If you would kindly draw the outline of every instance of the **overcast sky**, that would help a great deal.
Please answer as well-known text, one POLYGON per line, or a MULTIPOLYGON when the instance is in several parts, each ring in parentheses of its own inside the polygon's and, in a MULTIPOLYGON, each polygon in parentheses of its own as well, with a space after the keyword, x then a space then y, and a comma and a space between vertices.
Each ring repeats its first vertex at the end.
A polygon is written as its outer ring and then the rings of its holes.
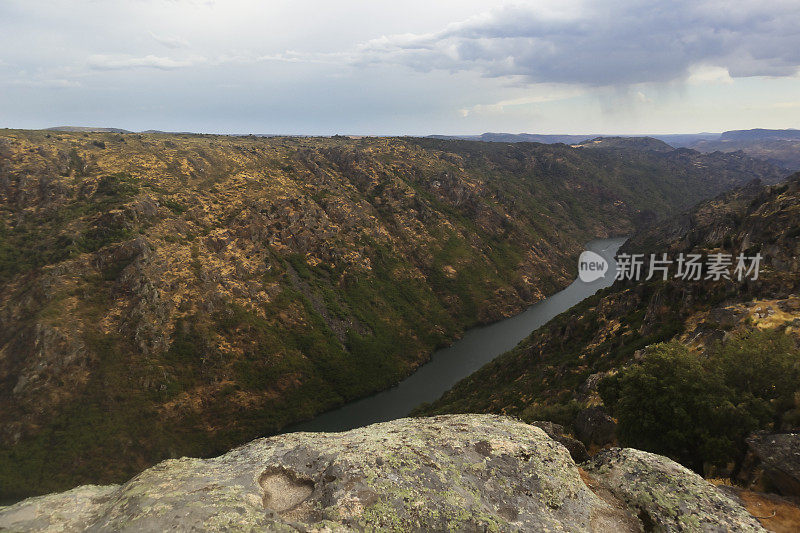
POLYGON ((71 125, 227 133, 382 134, 480 133, 487 131, 546 133, 658 133, 716 131, 757 127, 778 128, 800 127, 800 3, 796 0, 694 1, 624 0, 585 1, 361 0, 70 0, 0 0, 0 127, 38 128, 71 125))

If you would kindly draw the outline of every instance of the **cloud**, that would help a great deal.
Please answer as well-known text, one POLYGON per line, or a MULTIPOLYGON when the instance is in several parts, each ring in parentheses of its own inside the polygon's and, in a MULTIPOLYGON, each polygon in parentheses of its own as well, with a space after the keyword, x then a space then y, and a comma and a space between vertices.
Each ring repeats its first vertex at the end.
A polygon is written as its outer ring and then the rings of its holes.
POLYGON ((603 2, 573 0, 560 3, 558 9, 544 10, 541 5, 513 5, 501 7, 432 33, 391 35, 363 43, 359 48, 356 64, 399 64, 423 72, 435 70, 476 72, 486 77, 515 77, 526 83, 559 83, 601 87, 684 81, 693 75, 698 82, 698 66, 703 65, 720 79, 722 70, 732 78, 757 76, 786 77, 796 75, 800 69, 800 3, 780 0, 769 2, 748 0, 731 3, 719 1, 613 0, 603 2))
POLYGON ((796 102, 778 102, 766 104, 764 107, 771 109, 793 109, 800 108, 800 102, 794 101, 796 102))
POLYGON ((267 62, 271 61, 289 63, 311 63, 334 64, 345 64, 347 59, 350 57, 347 53, 337 52, 323 52, 311 53, 292 50, 287 50, 281 53, 239 58, 241 62, 267 62))
POLYGON ((687 82, 699 84, 711 82, 729 84, 733 83, 733 79, 730 74, 727 68, 704 65, 696 65, 689 68, 687 82))
POLYGON ((170 49, 187 48, 189 47, 189 42, 186 40, 176 36, 159 35, 149 31, 149 35, 156 41, 160 44, 170 49))
POLYGON ((459 112, 462 117, 467 117, 473 115, 484 114, 488 115, 495 114, 501 114, 511 110, 515 114, 535 112, 536 106, 539 104, 581 96, 585 91, 577 87, 561 87, 544 87, 542 93, 537 95, 532 95, 502 100, 489 104, 479 104, 460 109, 459 112))
POLYGON ((202 58, 198 57, 187 59, 175 59, 151 55, 140 57, 103 55, 93 55, 88 58, 87 63, 90 68, 94 70, 126 70, 144 68, 150 68, 164 70, 170 70, 188 67, 196 65, 206 61, 202 58))
POLYGON ((19 79, 14 79, 9 82, 12 85, 35 88, 53 88, 58 89, 83 87, 79 81, 57 78, 59 79, 29 79, 21 78, 19 79))

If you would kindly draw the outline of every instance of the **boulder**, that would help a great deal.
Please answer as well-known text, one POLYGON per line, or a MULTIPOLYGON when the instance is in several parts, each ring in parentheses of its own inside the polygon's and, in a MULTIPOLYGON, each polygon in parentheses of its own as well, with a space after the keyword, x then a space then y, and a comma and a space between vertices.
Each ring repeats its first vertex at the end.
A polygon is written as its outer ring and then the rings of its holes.
POLYGON ((740 476, 741 480, 752 486, 782 494, 800 500, 800 433, 771 434, 757 433, 747 438, 748 452, 740 476))
POLYGON ((600 446, 615 443, 616 422, 608 414, 602 406, 593 406, 582 410, 578 413, 574 424, 576 437, 587 446, 594 444, 600 446))
POLYGON ((573 460, 577 463, 583 462, 589 459, 590 457, 583 443, 567 434, 564 427, 549 421, 534 421, 530 424, 542 429, 549 437, 563 445, 568 451, 573 460))
POLYGON ((610 371, 603 371, 594 373, 588 376, 584 383, 579 387, 575 398, 583 402, 600 401, 600 398, 598 388, 601 381, 613 373, 610 371))
POLYGON ((716 531, 724 532, 741 531, 764 531, 758 521, 743 508, 697 474, 677 463, 665 457, 634 449, 611 448, 602 451, 581 466, 598 485, 626 503, 630 513, 639 517, 646 531, 716 531))
POLYGON ((256 440, 213 459, 182 458, 164 461, 121 485, 80 487, 63 493, 31 498, 0 509, 0 530, 23 531, 264 531, 519 531, 619 532, 643 531, 650 522, 688 531, 686 524, 697 525, 696 530, 716 531, 714 524, 732 531, 759 531, 757 524, 738 506, 700 478, 668 460, 651 454, 635 455, 625 461, 599 461, 586 467, 609 489, 590 479, 574 463, 564 446, 549 438, 542 429, 506 417, 491 415, 454 415, 397 420, 341 433, 294 433, 256 440))

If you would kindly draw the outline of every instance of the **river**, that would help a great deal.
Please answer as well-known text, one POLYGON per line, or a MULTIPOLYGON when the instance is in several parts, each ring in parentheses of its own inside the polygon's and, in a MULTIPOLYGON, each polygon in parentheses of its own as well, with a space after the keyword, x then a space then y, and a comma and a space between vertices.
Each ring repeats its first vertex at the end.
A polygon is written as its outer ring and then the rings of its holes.
POLYGON ((344 405, 338 408, 321 414, 310 420, 287 427, 284 432, 306 431, 317 432, 337 432, 404 417, 414 408, 424 402, 434 401, 458 382, 501 354, 513 348, 535 330, 559 314, 613 283, 616 267, 614 256, 621 245, 626 241, 625 237, 594 240, 586 245, 586 249, 598 253, 608 261, 609 268, 604 277, 590 283, 577 279, 563 290, 533 305, 518 315, 484 326, 473 328, 467 331, 462 338, 447 347, 434 352, 429 362, 421 366, 411 375, 392 388, 344 405))

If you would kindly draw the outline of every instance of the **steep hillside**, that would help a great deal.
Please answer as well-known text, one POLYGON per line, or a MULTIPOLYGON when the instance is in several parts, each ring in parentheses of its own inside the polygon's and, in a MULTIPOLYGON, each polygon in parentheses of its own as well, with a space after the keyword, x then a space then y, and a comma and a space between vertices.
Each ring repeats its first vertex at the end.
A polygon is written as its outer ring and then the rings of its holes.
MULTIPOLYGON (((604 403, 598 392, 607 392, 605 399, 619 400, 619 388, 614 391, 611 377, 618 373, 643 379, 653 370, 659 374, 651 379, 661 389, 644 393, 668 407, 671 393, 668 375, 677 363, 686 364, 687 377, 701 389, 683 389, 686 394, 698 394, 698 401, 711 401, 715 394, 740 398, 726 403, 734 410, 716 436, 712 417, 693 421, 689 411, 683 430, 688 433, 700 428, 705 435, 692 437, 693 447, 717 436, 716 450, 672 450, 669 454, 702 471, 704 458, 742 459, 744 434, 721 443, 724 431, 741 421, 741 431, 759 429, 786 430, 800 423, 800 297, 800 174, 783 184, 766 187, 755 184, 726 194, 664 224, 639 232, 622 248, 621 253, 667 254, 668 258, 677 258, 680 254, 743 253, 750 257, 758 253, 764 257, 758 279, 686 280, 672 276, 664 282, 660 273, 651 281, 620 281, 551 321, 510 352, 498 358, 456 386, 435 403, 419 409, 419 413, 495 412, 519 415, 528 420, 551 419, 579 429, 579 420, 597 412, 587 408, 604 403), (767 379, 769 385, 761 390, 750 390, 754 383, 767 379), (653 344, 674 341, 653 351, 653 344), (667 364, 667 370, 657 370, 656 362, 667 364)), ((682 435, 651 435, 650 446, 663 452, 682 435)), ((663 419, 681 420, 680 410, 669 408, 663 419)), ((646 416, 630 422, 640 428, 648 427, 646 416)), ((690 386, 682 377, 675 387, 690 386)))
POLYGON ((574 275, 573 259, 590 238, 623 233, 756 175, 772 181, 779 175, 773 167, 739 156, 571 149, 565 146, 509 145, 410 139, 312 139, 105 133, 4 131, 0 137, 0 497, 30 494, 86 482, 117 481, 167 456, 212 454, 398 381, 468 326, 509 315, 565 285, 574 275))

